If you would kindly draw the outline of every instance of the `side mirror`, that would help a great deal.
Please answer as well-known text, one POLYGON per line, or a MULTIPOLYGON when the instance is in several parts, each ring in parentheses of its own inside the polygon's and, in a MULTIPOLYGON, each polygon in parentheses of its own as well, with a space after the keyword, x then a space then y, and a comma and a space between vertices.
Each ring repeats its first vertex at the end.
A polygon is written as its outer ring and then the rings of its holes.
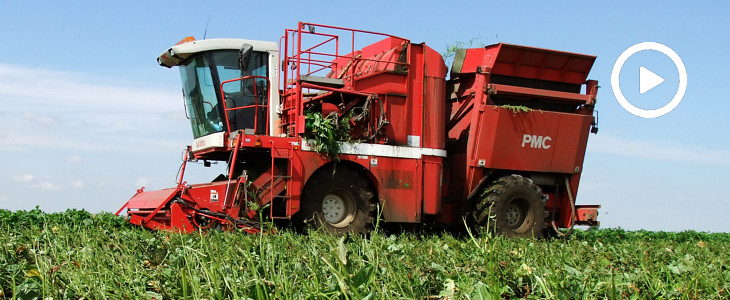
POLYGON ((253 46, 247 43, 244 43, 241 48, 239 52, 238 60, 240 70, 243 72, 248 71, 250 57, 253 49, 253 46))

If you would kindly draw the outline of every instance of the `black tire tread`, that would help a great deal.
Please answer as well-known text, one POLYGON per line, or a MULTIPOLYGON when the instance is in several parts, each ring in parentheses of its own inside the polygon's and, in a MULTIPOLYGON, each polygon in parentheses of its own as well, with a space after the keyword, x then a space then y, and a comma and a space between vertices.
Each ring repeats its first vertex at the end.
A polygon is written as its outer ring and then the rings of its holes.
POLYGON ((372 228, 376 215, 377 208, 376 195, 370 181, 361 172, 340 163, 333 175, 332 166, 324 167, 311 176, 306 185, 302 195, 301 211, 299 213, 300 226, 303 228, 308 226, 337 234, 353 233, 362 234, 368 233, 372 228), (333 187, 338 187, 348 190, 354 196, 357 208, 355 218, 348 226, 341 228, 336 228, 328 225, 321 216, 321 200, 328 191, 333 187))
POLYGON ((546 199, 540 187, 533 183, 531 179, 515 174, 502 177, 498 179, 484 190, 481 198, 476 201, 474 213, 474 220, 478 226, 499 234, 511 237, 527 237, 542 238, 547 227, 548 212, 546 208, 546 199), (521 233, 515 232, 504 223, 502 211, 509 197, 513 197, 515 195, 519 195, 529 202, 531 208, 535 216, 532 226, 525 232, 521 233))

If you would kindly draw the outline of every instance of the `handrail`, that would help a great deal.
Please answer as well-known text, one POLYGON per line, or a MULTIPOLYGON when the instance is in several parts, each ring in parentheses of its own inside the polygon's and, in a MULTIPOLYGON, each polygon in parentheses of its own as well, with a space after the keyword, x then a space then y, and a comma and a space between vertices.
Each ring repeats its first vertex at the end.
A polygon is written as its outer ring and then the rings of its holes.
MULTIPOLYGON (((282 98, 288 98, 283 103, 282 111, 289 111, 285 117, 288 123, 293 125, 293 132, 299 132, 297 126, 304 126, 294 120, 303 115, 302 90, 314 86, 301 84, 301 75, 314 75, 332 68, 337 59, 349 59, 353 65, 360 61, 366 61, 388 63, 398 66, 403 65, 407 66, 409 62, 400 62, 389 60, 358 56, 355 47, 355 41, 356 33, 385 38, 394 38, 406 42, 410 40, 393 35, 369 31, 311 23, 299 22, 296 29, 286 29, 279 48, 283 50, 282 81, 282 98), (307 39, 310 44, 303 45, 302 38, 308 36, 318 36, 323 39, 307 39), (348 45, 343 48, 351 48, 349 52, 343 49, 344 55, 340 54, 341 39, 348 45), (316 32, 319 28, 328 32, 316 32)), ((352 74, 346 75, 344 73, 338 78, 351 77, 352 74)))
MULTIPOLYGON (((369 34, 378 35, 396 38, 406 40, 408 40, 394 35, 393 35, 382 33, 371 31, 370 31, 340 27, 328 25, 319 24, 303 22, 300 22, 301 25, 311 25, 311 26, 327 28, 338 30, 356 32, 369 34)), ((300 31, 302 27, 303 26, 300 26, 300 31)))
MULTIPOLYGON (((266 80, 267 86, 270 94, 271 88, 270 81, 267 77, 263 76, 250 75, 239 78, 228 80, 221 82, 220 87, 221 99, 223 104, 227 130, 230 136, 231 131, 229 118, 228 113, 230 111, 245 109, 253 107, 255 111, 254 116, 254 134, 258 134, 258 110, 259 106, 258 101, 258 93, 257 88, 256 79, 262 79, 266 80), (231 82, 247 80, 248 79, 253 79, 254 105, 249 105, 231 108, 228 108, 226 104, 225 93, 223 90, 223 85, 231 82)), ((266 116, 266 130, 265 134, 269 136, 269 114, 268 110, 270 106, 269 101, 270 103, 270 95, 266 95, 268 101, 266 105, 260 105, 265 108, 267 113, 266 116)), ((241 92, 243 93, 243 89, 241 92)))
POLYGON ((303 50, 303 52, 311 52, 313 49, 323 45, 333 40, 335 40, 339 38, 339 37, 335 35, 325 34, 319 34, 325 36, 329 36, 330 38, 318 44, 307 49, 303 50))

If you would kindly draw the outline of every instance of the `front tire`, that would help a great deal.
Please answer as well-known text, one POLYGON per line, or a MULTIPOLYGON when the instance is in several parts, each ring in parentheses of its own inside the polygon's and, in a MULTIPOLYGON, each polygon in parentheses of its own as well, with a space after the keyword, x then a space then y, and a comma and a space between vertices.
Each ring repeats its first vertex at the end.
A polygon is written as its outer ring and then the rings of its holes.
POLYGON ((501 177, 486 189, 475 208, 474 217, 478 226, 508 237, 533 238, 543 238, 546 227, 546 203, 544 195, 540 187, 533 183, 531 179, 518 175, 512 175, 501 177))
POLYGON ((359 172, 340 164, 334 172, 331 166, 323 168, 315 173, 309 180, 302 195, 301 217, 303 225, 307 225, 337 234, 352 233, 366 233, 370 231, 374 220, 376 207, 374 200, 375 194, 369 180, 359 172))

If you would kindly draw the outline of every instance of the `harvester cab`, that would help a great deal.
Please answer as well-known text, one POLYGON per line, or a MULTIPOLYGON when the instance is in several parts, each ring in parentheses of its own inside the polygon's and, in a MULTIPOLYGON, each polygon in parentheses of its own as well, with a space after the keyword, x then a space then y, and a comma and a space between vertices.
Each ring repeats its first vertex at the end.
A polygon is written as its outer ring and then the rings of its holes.
MULTIPOLYGON (((178 230, 188 232, 196 228, 225 224, 235 225, 253 231, 258 230, 257 224, 238 219, 241 207, 249 186, 247 175, 240 166, 247 164, 245 159, 234 160, 230 159, 241 144, 232 145, 230 141, 241 141, 244 134, 249 138, 277 134, 276 126, 278 115, 270 106, 279 102, 278 80, 279 76, 278 64, 279 56, 277 43, 239 39, 212 39, 196 41, 193 37, 188 37, 163 52, 157 59, 160 65, 168 68, 179 67, 182 83, 185 111, 191 125, 194 141, 186 152, 177 187, 151 192, 140 189, 118 213, 127 208, 127 217, 131 223, 154 229, 178 230), (190 185, 183 181, 185 165, 188 161, 203 160, 208 166, 210 161, 229 161, 227 176, 221 176, 211 183, 190 185)), ((252 154, 249 159, 254 160, 260 157, 252 154)), ((243 214, 249 209, 244 205, 243 214)))
POLYGON ((240 129, 251 135, 269 135, 277 130, 274 125, 277 118, 275 111, 268 109, 270 103, 278 103, 278 48, 275 43, 240 39, 213 39, 197 41, 189 37, 162 53, 157 59, 159 64, 169 68, 178 66, 180 70, 186 113, 191 123, 194 139, 192 151, 196 158, 220 158, 220 152, 227 152, 224 146, 225 139, 240 129))

